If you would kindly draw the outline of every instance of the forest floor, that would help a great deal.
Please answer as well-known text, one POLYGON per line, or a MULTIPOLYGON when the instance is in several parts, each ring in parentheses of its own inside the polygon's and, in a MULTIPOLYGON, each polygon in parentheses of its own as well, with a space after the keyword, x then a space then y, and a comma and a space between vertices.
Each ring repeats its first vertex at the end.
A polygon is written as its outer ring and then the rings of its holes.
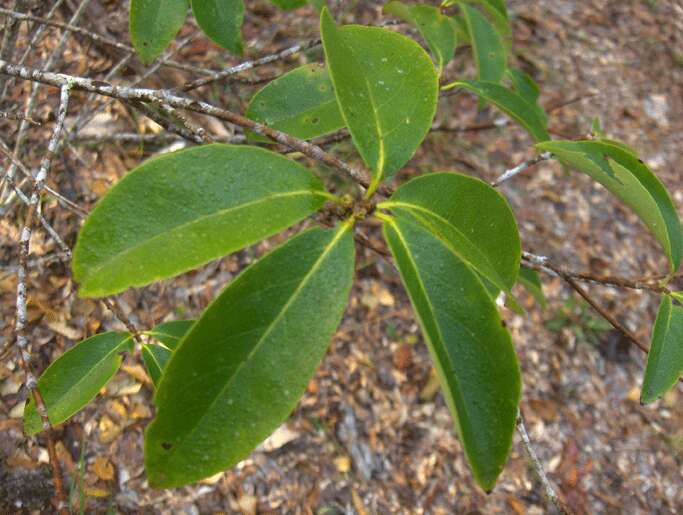
MULTIPOLYGON (((130 357, 103 394, 78 415, 57 429, 58 449, 72 493, 85 496, 87 511, 186 513, 516 513, 544 513, 550 509, 516 435, 510 460, 489 496, 474 484, 449 414, 434 379, 428 352, 392 263, 360 246, 356 281, 348 309, 328 353, 290 420, 237 467, 197 484, 169 491, 150 490, 143 470, 142 435, 153 414, 150 385, 138 358, 130 357)), ((638 394, 644 368, 643 355, 573 294, 559 278, 541 276, 549 305, 542 310, 526 292, 519 291, 528 315, 504 314, 520 359, 523 376, 522 409, 534 447, 561 496, 575 513, 683 513, 683 393, 679 385, 654 405, 640 406, 638 394)), ((556 138, 586 137, 597 115, 606 134, 632 145, 666 185, 683 214, 683 4, 677 0, 519 1, 508 1, 514 22, 514 62, 541 83, 543 103, 552 109, 550 126, 556 138)), ((636 278, 665 273, 667 265, 655 241, 635 216, 587 177, 544 161, 501 187, 518 217, 524 248, 571 270, 636 278)), ((0 219, 0 385, 0 509, 1 513, 46 510, 51 491, 44 438, 29 443, 22 434, 23 376, 12 348, 20 220, 11 214, 0 219)), ((29 333, 38 370, 76 342, 98 331, 122 327, 98 302, 78 298, 67 266, 54 259, 55 245, 43 232, 35 232, 29 283, 29 333)), ((158 134, 158 127, 116 102, 101 112, 54 164, 50 185, 87 209, 125 172, 168 145, 104 142, 102 136, 115 132, 158 134)), ((519 127, 495 124, 492 129, 432 133, 397 180, 427 170, 458 170, 489 180, 533 154, 528 137, 519 127)), ((170 281, 124 293, 119 302, 134 323, 147 328, 163 320, 195 317, 239 270, 281 240, 280 236, 170 281)), ((245 31, 247 56, 261 55, 317 36, 316 14, 311 7, 283 14, 264 1, 249 2, 245 31)), ((647 342, 659 300, 655 295, 589 284, 590 293, 643 341, 647 342)), ((58 72, 101 77, 123 54, 76 35, 68 39, 58 72)), ((442 98, 436 122, 456 129, 500 120, 500 114, 488 108, 478 114, 476 100, 465 94, 442 98)), ((116 1, 92 1, 79 25, 127 43, 126 11, 116 1)), ((30 130, 26 163, 38 163, 48 138, 57 97, 54 89, 41 88, 34 118, 45 123, 30 130)), ((234 62, 199 35, 177 52, 177 60, 215 69, 234 62)), ((199 91, 211 101, 241 110, 256 87, 233 81, 199 91)), ((70 246, 75 242, 79 217, 46 200, 44 214, 70 246)), ((261 77, 322 58, 317 48, 288 60, 247 73, 245 77, 261 77)), ((152 87, 176 87, 193 75, 166 66, 144 83, 152 87)), ((347 2, 356 22, 381 22, 381 2, 347 2)), ((61 32, 50 28, 26 63, 35 67, 56 44, 61 32)), ((444 72, 451 80, 473 71, 461 52, 444 72)), ((10 107, 23 108, 28 85, 16 82, 10 91, 10 107)), ((144 68, 134 62, 114 80, 130 83, 144 68)), ((1 139, 11 142, 18 123, 1 119, 1 139)), ((232 129, 212 120, 196 118, 216 134, 230 135, 232 129)), ((94 105, 78 93, 69 119, 94 105)), ((348 141, 328 148, 344 158, 356 159, 348 141)), ((77 2, 65 1, 56 18, 67 22, 77 2)), ((366 226, 369 239, 379 242, 378 227, 366 226)), ((197 31, 188 21, 178 40, 197 31)), ((48 7, 34 1, 38 15, 48 7)), ((26 45, 25 27, 18 44, 26 45)))

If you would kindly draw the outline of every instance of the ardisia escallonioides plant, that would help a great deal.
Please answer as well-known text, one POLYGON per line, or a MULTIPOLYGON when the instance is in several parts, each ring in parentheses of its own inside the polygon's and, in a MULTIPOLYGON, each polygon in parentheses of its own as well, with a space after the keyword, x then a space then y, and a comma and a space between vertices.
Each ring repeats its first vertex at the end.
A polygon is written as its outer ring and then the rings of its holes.
MULTIPOLYGON (((432 172, 413 178, 392 191, 386 182, 409 161, 432 126, 440 92, 458 88, 503 111, 529 132, 541 157, 557 159, 569 169, 586 173, 635 211, 660 244, 670 263, 645 369, 642 400, 650 403, 674 385, 683 370, 683 309, 672 302, 680 298, 665 286, 680 264, 683 243, 680 222, 667 190, 631 147, 607 138, 595 127, 593 138, 581 141, 552 140, 547 129, 548 117, 538 102, 539 88, 528 75, 507 65, 511 36, 505 1, 446 1, 452 13, 430 6, 388 2, 384 11, 417 28, 433 57, 414 40, 388 28, 336 24, 326 7, 321 10, 320 31, 326 62, 303 65, 275 79, 253 96, 245 115, 256 123, 248 135, 253 145, 207 144, 155 157, 132 170, 99 201, 81 229, 73 257, 73 275, 82 297, 105 297, 181 274, 274 235, 321 211, 333 227, 313 227, 295 235, 242 271, 196 320, 167 322, 148 330, 140 349, 155 388, 156 416, 145 432, 145 467, 152 487, 174 487, 205 478, 240 462, 290 415, 322 359, 343 315, 354 275, 354 228, 371 216, 381 220, 384 238, 410 298, 474 476, 484 490, 491 491, 508 458, 520 400, 520 369, 512 342, 495 303, 502 293, 510 309, 522 312, 511 291, 518 280, 538 281, 527 268, 520 275, 521 247, 515 218, 505 198, 490 184, 456 172, 432 172), (310 169, 268 149, 268 127, 305 141, 346 128, 371 177, 368 181, 356 170, 356 195, 334 195, 310 169), (459 45, 470 45, 478 77, 439 86, 439 76, 459 45)), ((119 368, 122 352, 136 348, 131 332, 108 332, 90 337, 60 356, 37 381, 52 425, 62 423, 86 405, 119 368)), ((162 3, 131 0, 131 37, 143 60, 154 59, 175 36, 187 13, 187 0, 162 3)), ((242 2, 191 1, 198 25, 218 44, 233 52, 241 52, 242 2)), ((32 400, 25 409, 25 429, 30 434, 40 431, 43 423, 32 400)), ((275 2, 283 7, 295 7, 306 2, 275 2)))

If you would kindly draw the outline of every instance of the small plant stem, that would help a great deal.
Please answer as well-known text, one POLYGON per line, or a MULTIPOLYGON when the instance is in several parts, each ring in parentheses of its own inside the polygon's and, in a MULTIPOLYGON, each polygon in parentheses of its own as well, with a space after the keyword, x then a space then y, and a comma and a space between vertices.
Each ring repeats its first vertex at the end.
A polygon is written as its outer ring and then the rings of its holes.
POLYGON ((542 484, 544 493, 547 498, 557 509, 563 515, 571 515, 572 512, 560 498, 554 489, 544 470, 543 466, 538 457, 533 447, 525 426, 523 417, 520 410, 517 420, 517 430, 521 438, 522 443, 530 463, 536 475, 542 484))
POLYGON ((16 299, 16 320, 15 325, 16 343, 19 354, 19 360, 25 375, 25 384, 35 403, 36 409, 42 421, 42 429, 46 433, 48 442, 48 454, 52 471, 55 494, 54 505, 60 514, 69 514, 65 500, 62 474, 46 406, 33 370, 26 332, 27 316, 27 289, 28 261, 32 231, 33 221, 36 216, 41 195, 44 189, 49 169, 60 139, 65 120, 70 97, 70 87, 67 83, 61 87, 60 101, 57 118, 53 132, 48 144, 48 149, 43 159, 30 196, 24 223, 21 233, 20 250, 16 299))

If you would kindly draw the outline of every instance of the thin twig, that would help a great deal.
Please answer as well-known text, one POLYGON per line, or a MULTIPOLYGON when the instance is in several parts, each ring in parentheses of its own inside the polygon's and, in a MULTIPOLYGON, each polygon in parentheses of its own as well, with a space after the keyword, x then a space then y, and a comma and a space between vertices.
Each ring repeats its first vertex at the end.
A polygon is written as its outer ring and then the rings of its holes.
POLYGON ((180 91, 187 92, 208 84, 256 67, 282 60, 290 56, 315 47, 321 45, 321 40, 317 38, 287 48, 272 54, 267 55, 254 60, 246 61, 219 72, 214 72, 207 77, 201 78, 188 82, 180 88, 180 91))
POLYGON ((660 294, 669 294, 670 290, 667 287, 659 285, 656 280, 631 279, 612 276, 600 276, 584 272, 574 272, 562 269, 551 263, 547 257, 543 256, 537 256, 527 252, 523 252, 522 257, 527 267, 553 275, 564 276, 568 276, 579 281, 599 284, 605 286, 611 286, 623 289, 645 290, 660 294))
POLYGON ((42 71, 21 66, 16 66, 0 60, 0 72, 27 80, 60 87, 70 82, 74 88, 126 101, 140 101, 157 104, 162 104, 211 116, 251 130, 256 133, 269 138, 320 162, 337 169, 366 189, 369 183, 364 173, 315 145, 249 119, 241 115, 205 102, 186 97, 179 96, 167 91, 142 88, 136 88, 114 85, 106 82, 68 75, 42 71))
POLYGON ((543 153, 524 161, 518 165, 505 171, 500 177, 491 183, 491 186, 497 187, 504 182, 509 180, 536 164, 551 158, 552 154, 549 152, 543 152, 543 153))
POLYGON ((20 241, 20 252, 16 299, 16 320, 15 325, 16 343, 20 358, 20 362, 26 378, 25 383, 35 403, 37 411, 42 421, 42 428, 46 432, 48 441, 48 451, 55 490, 55 506, 59 513, 65 515, 69 513, 66 504, 61 469, 44 400, 39 389, 37 380, 32 370, 31 355, 28 348, 28 339, 26 334, 27 314, 26 308, 27 304, 27 272, 33 221, 38 208, 40 196, 44 188, 48 172, 57 147, 63 128, 70 97, 69 91, 71 87, 67 84, 61 87, 60 103, 55 126, 33 187, 28 206, 20 241))
MULTIPOLYGON (((549 271, 553 274, 560 277, 590 305, 597 312, 617 330, 623 334, 626 338, 643 352, 647 354, 649 350, 648 347, 638 340, 635 335, 619 322, 615 317, 596 302, 583 287, 579 284, 577 280, 572 274, 557 267, 541 256, 536 256, 526 253, 523 254, 527 256, 533 256, 531 262, 539 266, 538 270, 545 271, 549 271)), ((611 282, 610 285, 616 285, 611 282)))
POLYGON ((520 410, 517 420, 517 430, 521 438, 524 449, 535 472, 543 487, 543 490, 547 498, 557 509, 562 515, 570 515, 572 512, 560 498, 555 491, 550 481, 545 473, 543 466, 533 448, 520 410))
MULTIPOLYGON (((21 121, 18 133, 16 137, 13 154, 16 159, 20 157, 29 122, 27 120, 31 118, 37 97, 38 89, 38 83, 33 83, 30 95, 27 101, 24 113, 25 119, 21 121)), ((43 67, 43 71, 48 71, 61 57, 64 48, 68 39, 66 33, 61 36, 56 46, 51 52, 43 67)), ((80 17, 91 0, 82 0, 78 7, 72 16, 70 22, 75 23, 80 17)), ((16 166, 13 162, 6 173, 11 180, 16 172, 16 166)), ((60 87, 69 84, 69 80, 57 85, 60 87)))
POLYGON ((10 112, 0 111, 0 118, 5 119, 21 121, 26 121, 31 124, 37 126, 41 125, 39 122, 29 117, 27 117, 20 113, 14 112, 10 112))
MULTIPOLYGON (((163 132, 155 134, 142 134, 127 132, 92 135, 76 135, 71 141, 76 144, 85 145, 111 143, 134 144, 165 144, 183 140, 180 136, 173 133, 163 132)), ((218 142, 237 144, 244 143, 246 140, 245 135, 237 134, 231 137, 214 135, 212 139, 218 142)))
MULTIPOLYGON (((46 27, 45 25, 39 25, 34 32, 23 53, 20 58, 16 62, 20 65, 24 63, 27 58, 35 47, 38 41, 42 35, 46 27)), ((57 10, 62 5, 63 0, 55 0, 46 16, 46 19, 50 20, 57 10)), ((2 102, 6 96, 8 89, 13 84, 14 78, 10 78, 11 80, 6 81, 3 86, 2 91, 0 94, 0 102, 2 102)))

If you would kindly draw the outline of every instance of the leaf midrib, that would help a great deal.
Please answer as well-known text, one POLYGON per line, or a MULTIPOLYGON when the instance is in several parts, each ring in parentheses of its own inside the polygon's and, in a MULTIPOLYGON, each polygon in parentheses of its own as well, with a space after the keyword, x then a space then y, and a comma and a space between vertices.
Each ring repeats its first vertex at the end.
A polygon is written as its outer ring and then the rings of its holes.
POLYGON ((191 439, 196 430, 200 427, 202 421, 233 383, 241 370, 252 358, 262 346, 274 328, 284 316, 287 311, 316 272, 344 234, 353 226, 348 222, 337 229, 337 233, 323 250, 318 258, 310 269, 302 278, 300 283, 278 313, 260 338, 234 371, 230 378, 214 397, 201 416, 197 418, 195 425, 182 438, 172 449, 163 456, 164 462, 169 462, 176 453, 178 449, 182 447, 183 443, 191 439))
MULTIPOLYGON (((409 247, 398 225, 395 221, 391 220, 386 222, 391 224, 405 250, 413 270, 422 294, 426 301, 429 313, 433 319, 440 345, 445 350, 444 338, 435 313, 436 312, 431 300, 427 293, 426 288, 419 272, 419 269, 413 257, 409 247)), ((466 404, 460 382, 450 360, 446 351, 446 361, 451 372, 450 376, 455 384, 455 388, 466 416, 470 416, 466 409, 466 404)), ((452 393, 452 389, 450 387, 447 393, 451 398, 455 406, 455 399, 452 393)), ((422 317, 418 309, 414 309, 421 322, 422 317)), ((422 327, 426 327, 425 323, 421 323, 422 327)), ((427 334, 427 338, 431 341, 431 337, 427 334)), ((460 425, 459 416, 456 421, 460 425)), ((444 378, 449 381, 448 377, 444 378)))
POLYGON ((129 255, 138 249, 181 230, 206 221, 213 218, 218 218, 234 211, 250 207, 276 199, 289 197, 310 195, 328 198, 328 195, 324 191, 304 190, 299 190, 290 192, 273 194, 237 205, 222 209, 210 214, 200 216, 190 221, 174 226, 168 230, 157 234, 151 237, 140 241, 118 253, 114 254, 95 267, 90 269, 80 281, 85 282, 91 277, 99 273, 108 266, 124 257, 129 255))
MULTIPOLYGON (((389 201, 381 203, 381 207, 385 207, 391 209, 392 206, 423 212, 437 219, 449 227, 480 252, 481 257, 496 275, 495 279, 499 283, 495 285, 501 287, 504 291, 509 292, 510 290, 497 272, 495 266, 484 252, 480 251, 478 245, 457 227, 444 217, 437 213, 419 205, 401 201, 389 201)), ((435 237, 440 241, 453 253, 460 259, 464 261, 481 273, 480 267, 477 266, 459 252, 450 242, 443 238, 439 232, 432 231, 435 237)), ((434 225, 420 216, 417 218, 427 225, 434 225)))

